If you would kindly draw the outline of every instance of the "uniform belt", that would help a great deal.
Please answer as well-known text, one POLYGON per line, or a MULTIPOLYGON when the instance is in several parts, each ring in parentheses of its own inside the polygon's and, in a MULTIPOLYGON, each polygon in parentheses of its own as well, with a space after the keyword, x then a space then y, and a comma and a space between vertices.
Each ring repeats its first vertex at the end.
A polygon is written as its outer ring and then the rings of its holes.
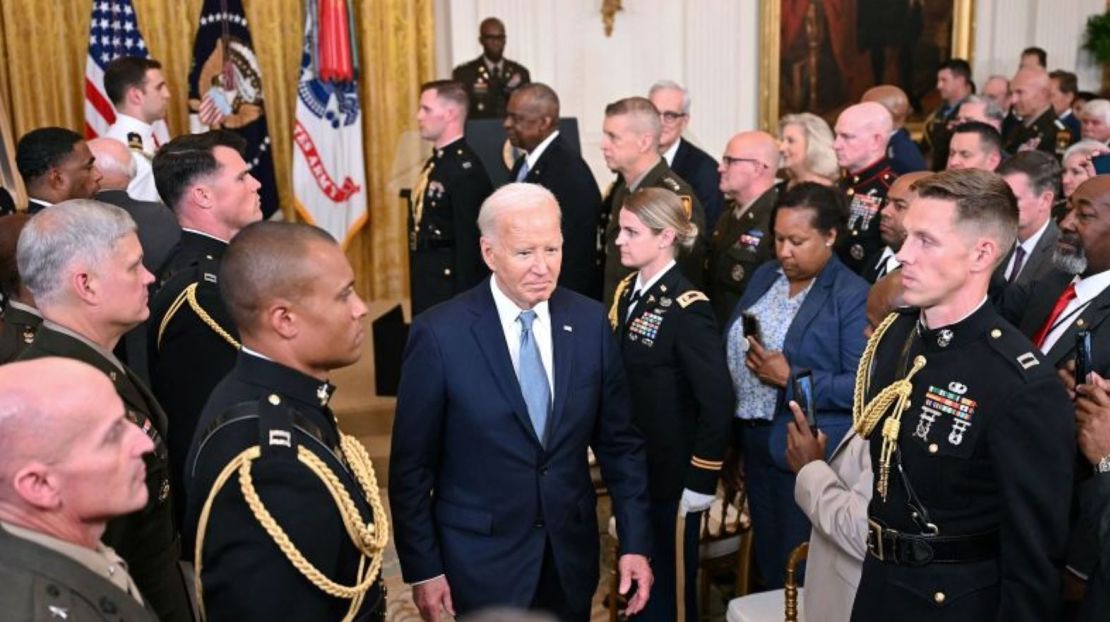
POLYGON ((874 557, 882 561, 907 566, 922 566, 934 563, 967 563, 997 557, 999 546, 997 530, 982 533, 957 536, 940 536, 903 533, 883 526, 874 520, 869 519, 868 552, 874 557))

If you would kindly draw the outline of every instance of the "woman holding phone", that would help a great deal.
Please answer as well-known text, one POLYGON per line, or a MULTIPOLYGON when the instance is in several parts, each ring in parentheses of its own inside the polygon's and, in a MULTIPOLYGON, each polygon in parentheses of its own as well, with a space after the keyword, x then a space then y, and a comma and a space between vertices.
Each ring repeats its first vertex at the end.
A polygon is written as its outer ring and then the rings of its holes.
POLYGON ((730 321, 726 333, 727 361, 737 396, 734 429, 743 460, 753 528, 756 563, 768 589, 782 588, 787 559, 791 550, 807 538, 811 525, 794 501, 794 475, 786 463, 786 425, 794 418, 787 404, 795 398, 795 380, 808 371, 817 426, 828 436, 827 450, 835 448, 850 426, 855 372, 865 344, 867 283, 840 262, 833 250, 848 213, 843 198, 836 189, 812 182, 803 182, 782 193, 772 215, 776 258, 756 270, 730 321))
POLYGON ((652 528, 656 544, 652 564, 655 575, 648 604, 634 619, 668 621, 678 620, 677 607, 684 606, 687 620, 697 620, 696 581, 701 513, 713 502, 727 440, 734 400, 721 338, 708 298, 685 278, 674 260, 680 247, 692 247, 698 232, 678 195, 662 188, 645 188, 630 195, 619 212, 619 232, 616 241, 622 265, 636 271, 619 283, 609 317, 619 342, 631 392, 634 423, 645 438, 652 528), (676 595, 679 583, 686 585, 682 597, 676 595), (682 563, 678 565, 678 542, 683 550, 682 563), (679 582, 678 567, 683 571, 679 582))

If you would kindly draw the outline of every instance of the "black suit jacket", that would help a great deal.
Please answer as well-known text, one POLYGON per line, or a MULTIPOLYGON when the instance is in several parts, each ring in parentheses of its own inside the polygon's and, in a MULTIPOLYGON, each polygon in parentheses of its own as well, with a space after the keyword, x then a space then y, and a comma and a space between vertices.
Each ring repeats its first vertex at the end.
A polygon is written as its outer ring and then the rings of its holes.
POLYGON ((1080 504, 1084 520, 1095 528, 1094 553, 1098 558, 1097 564, 1088 578, 1086 592, 1077 619, 1081 622, 1100 622, 1105 620, 1106 614, 1110 609, 1110 474, 1096 474, 1079 489, 1080 504))
POLYGON ((29 197, 27 207, 27 214, 33 215, 45 209, 50 206, 29 197))
POLYGON ((712 231, 724 207, 725 200, 719 188, 720 180, 717 161, 706 152, 684 139, 680 138, 678 148, 671 164, 671 170, 691 186, 703 207, 705 214, 707 228, 712 231))
POLYGON ((156 275, 174 250, 181 237, 181 230, 172 211, 162 203, 136 200, 131 197, 123 190, 106 190, 96 194, 96 199, 119 207, 128 212, 136 223, 138 236, 144 253, 143 263, 147 270, 156 275))
POLYGON ((130 574, 143 595, 162 621, 192 622, 190 599, 177 564, 180 554, 180 544, 173 518, 173 500, 170 489, 168 456, 165 442, 168 418, 151 392, 133 372, 125 367, 121 369, 98 351, 82 341, 43 324, 39 329, 31 346, 20 356, 20 360, 30 360, 52 356, 74 359, 92 365, 109 377, 126 407, 129 416, 154 442, 154 451, 144 456, 149 500, 143 509, 111 520, 102 538, 104 543, 114 548, 128 564, 130 574))
POLYGON ((992 279, 997 283, 1000 278, 1002 283, 1009 287, 1018 284, 1030 284, 1044 277, 1054 270, 1052 258, 1061 231, 1054 221, 1049 220, 1046 229, 1032 251, 1024 260, 1023 268, 1013 283, 1006 283, 1006 271, 1015 248, 1011 249, 1007 256, 995 270, 992 279))
MULTIPOLYGON (((563 258, 558 284, 595 299, 600 299, 600 278, 596 258, 596 227, 601 211, 601 195, 591 171, 583 158, 569 147, 561 136, 557 136, 545 149, 522 181, 542 185, 554 194, 562 210, 563 258)), ((525 161, 523 157, 518 159, 511 172, 510 179, 515 180, 525 161)))

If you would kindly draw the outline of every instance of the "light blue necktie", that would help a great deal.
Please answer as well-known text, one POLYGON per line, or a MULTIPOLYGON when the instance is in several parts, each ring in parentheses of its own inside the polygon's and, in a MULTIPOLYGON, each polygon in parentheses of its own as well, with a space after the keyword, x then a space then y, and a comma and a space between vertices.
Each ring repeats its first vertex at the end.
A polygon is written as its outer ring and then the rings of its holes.
POLYGON ((532 329, 532 325, 536 315, 535 310, 522 311, 519 317, 522 326, 518 366, 518 380, 535 433, 543 444, 548 415, 551 407, 551 395, 546 373, 532 329))
POLYGON ((526 156, 523 159, 522 165, 516 177, 515 182, 523 182, 530 170, 526 156))

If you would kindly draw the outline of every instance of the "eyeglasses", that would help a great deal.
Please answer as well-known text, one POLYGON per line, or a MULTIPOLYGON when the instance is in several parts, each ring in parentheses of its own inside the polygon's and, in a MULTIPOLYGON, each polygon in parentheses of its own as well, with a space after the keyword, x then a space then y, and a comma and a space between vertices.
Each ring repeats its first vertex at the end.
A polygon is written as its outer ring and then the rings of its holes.
POLYGON ((502 34, 500 35, 480 35, 480 39, 485 40, 493 40, 491 41, 505 40, 507 35, 502 34))
POLYGON ((729 167, 734 164, 742 162, 748 162, 763 167, 767 167, 768 165, 756 159, 751 158, 733 157, 724 154, 721 159, 725 166, 729 167))
POLYGON ((673 123, 687 116, 687 113, 666 111, 660 113, 662 120, 666 123, 673 123))

